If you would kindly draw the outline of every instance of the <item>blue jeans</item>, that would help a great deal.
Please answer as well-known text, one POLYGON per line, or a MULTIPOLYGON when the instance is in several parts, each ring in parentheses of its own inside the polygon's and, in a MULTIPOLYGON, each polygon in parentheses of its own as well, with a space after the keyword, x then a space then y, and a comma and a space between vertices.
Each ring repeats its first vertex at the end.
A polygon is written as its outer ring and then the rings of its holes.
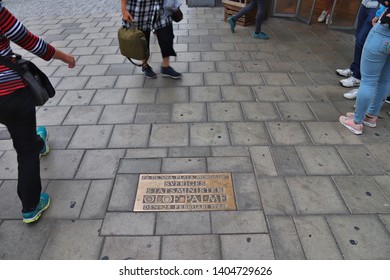
POLYGON ((366 113, 377 117, 384 102, 384 101, 390 92, 390 30, 388 26, 377 23, 372 29, 369 34, 363 49, 361 64, 361 70, 362 78, 357 96, 355 115, 354 120, 356 124, 361 124, 366 113))
POLYGON ((364 44, 369 33, 372 27, 372 20, 375 16, 376 10, 375 8, 367 8, 363 5, 361 5, 359 10, 358 17, 358 22, 355 35, 356 40, 355 44, 354 55, 354 60, 351 65, 350 69, 353 73, 353 77, 360 80, 361 79, 360 66, 362 52, 364 44))
POLYGON ((248 13, 254 9, 257 8, 256 21, 255 26, 255 30, 256 34, 261 32, 261 27, 265 14, 265 8, 266 10, 265 4, 265 0, 253 0, 249 2, 249 4, 242 8, 236 15, 232 16, 233 20, 235 21, 241 17, 242 16, 248 13))

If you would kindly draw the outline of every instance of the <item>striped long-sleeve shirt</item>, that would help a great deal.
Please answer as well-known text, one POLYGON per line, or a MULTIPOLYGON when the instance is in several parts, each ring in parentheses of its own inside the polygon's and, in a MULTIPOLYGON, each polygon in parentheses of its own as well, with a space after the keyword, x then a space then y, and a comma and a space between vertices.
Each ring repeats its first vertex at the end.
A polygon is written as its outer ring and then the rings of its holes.
MULTIPOLYGON (((5 8, 0 1, 0 56, 9 56, 13 54, 10 44, 11 41, 25 49, 47 61, 51 59, 55 52, 55 48, 30 32, 24 27, 22 23, 18 20, 5 8)), ((13 92, 18 89, 26 87, 26 85, 19 75, 14 71, 0 64, 0 96, 12 93, 13 92)))

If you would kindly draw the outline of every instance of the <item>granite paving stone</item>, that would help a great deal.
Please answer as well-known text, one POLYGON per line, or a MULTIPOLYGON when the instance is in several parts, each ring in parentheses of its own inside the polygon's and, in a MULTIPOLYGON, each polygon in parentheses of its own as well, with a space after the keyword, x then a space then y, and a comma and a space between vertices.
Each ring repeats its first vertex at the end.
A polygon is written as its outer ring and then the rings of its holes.
POLYGON ((0 159, 0 178, 3 179, 17 179, 18 174, 17 161, 17 156, 15 150, 12 150, 4 152, 0 159))
POLYGON ((112 212, 107 212, 103 222, 103 225, 101 229, 100 235, 105 236, 115 236, 122 235, 137 236, 141 236, 154 235, 155 228, 156 213, 146 213, 112 212))
POLYGON ((142 236, 138 237, 118 236, 113 237, 107 236, 105 239, 101 254, 100 259, 105 260, 159 260, 161 238, 157 236, 144 237, 142 236))
POLYGON ((173 87, 169 87, 167 88, 162 88, 158 89, 157 96, 157 103, 169 103, 167 104, 176 103, 185 103, 189 101, 188 87, 177 87, 171 88, 173 87))
POLYGON ((261 103, 257 102, 256 103, 252 102, 243 102, 242 105, 245 116, 247 120, 252 121, 271 121, 280 120, 279 114, 277 112, 274 105, 272 103, 264 102, 261 103))
POLYGON ((272 176, 276 176, 277 174, 276 168, 269 148, 268 146, 251 146, 250 149, 250 153, 252 161, 252 162, 255 172, 256 175, 272 176))
POLYGON ((225 260, 272 260, 275 258, 270 238, 268 234, 240 234, 238 235, 221 235, 221 241, 222 259, 225 260))
POLYGON ((133 123, 133 122, 135 118, 135 114, 137 109, 137 105, 131 104, 133 105, 106 105, 99 120, 99 124, 119 124, 123 123, 124 124, 133 123))
POLYGON ((164 260, 216 260, 221 259, 220 245, 220 241, 218 236, 214 235, 174 235, 172 236, 162 236, 161 243, 161 259, 164 260))
POLYGON ((293 221, 291 217, 285 216, 268 216, 267 218, 270 234, 274 249, 275 254, 275 258, 279 260, 299 260, 306 259, 306 257, 301 244, 299 241, 299 237, 297 232, 293 221))
POLYGON ((379 215, 380 220, 383 222, 389 232, 390 232, 390 215, 379 215))
POLYGON ((133 88, 142 87, 144 84, 144 80, 145 78, 139 75, 129 76, 131 75, 125 75, 127 76, 121 75, 116 79, 114 88, 124 88, 128 89, 129 88, 133 88))
POLYGON ((330 122, 328 121, 337 122, 338 120, 339 114, 337 110, 332 104, 325 102, 317 103, 309 102, 308 105, 313 112, 316 117, 319 121, 325 121, 330 122))
POLYGON ((250 159, 249 157, 209 157, 208 159, 207 157, 207 162, 208 172, 212 173, 215 172, 239 172, 237 173, 253 172, 253 168, 251 164, 250 159))
POLYGON ((390 148, 387 142, 383 143, 371 143, 366 145, 367 148, 370 152, 386 171, 390 171, 390 160, 389 162, 390 154, 390 148))
POLYGON ((168 156, 168 148, 130 148, 132 149, 127 149, 126 152, 125 158, 163 158, 168 156))
POLYGON ((171 121, 174 122, 203 122, 207 121, 206 108, 206 104, 204 103, 179 103, 177 104, 173 104, 172 111, 172 117, 171 121))
POLYGON ((377 216, 369 215, 351 215, 346 216, 329 216, 327 219, 342 253, 347 260, 359 259, 360 260, 390 260, 390 237, 388 232, 377 216))
POLYGON ((331 178, 326 176, 312 176, 300 177, 285 177, 291 193, 292 197, 297 209, 298 214, 348 214, 349 212, 341 196, 331 178))
POLYGON ((326 122, 305 122, 304 124, 306 128, 309 133, 310 137, 315 144, 324 145, 331 145, 344 144, 344 140, 343 138, 336 127, 332 123, 326 122))
POLYGON ((236 205, 238 210, 249 210, 262 209, 262 206, 256 181, 254 173, 233 173, 233 184, 235 193, 236 205))
POLYGON ((71 106, 76 105, 89 105, 95 93, 95 90, 70 90, 65 93, 58 104, 62 106, 67 105, 71 106))
POLYGON ((234 234, 263 233, 267 233, 268 231, 265 218, 263 211, 249 210, 247 211, 217 211, 211 212, 211 217, 212 233, 223 234, 234 234))
POLYGON ((171 106, 167 104, 139 104, 138 107, 135 120, 134 122, 137 123, 169 123, 171 116, 171 106))
POLYGON ((303 249, 308 260, 339 260, 344 259, 330 229, 325 217, 321 216, 296 216, 294 220, 300 240, 302 244, 303 249))
POLYGON ((37 124, 38 126, 43 125, 47 126, 54 125, 61 125, 63 122, 66 116, 71 108, 70 106, 54 106, 52 107, 40 107, 37 111, 36 117, 37 119, 37 124))
POLYGON ((112 189, 113 181, 111 180, 93 180, 89 188, 82 210, 80 215, 80 219, 103 219, 106 211, 112 189))
POLYGON ((47 260, 51 259, 60 260, 74 260, 97 259, 99 258, 99 254, 103 243, 103 238, 99 236, 99 231, 103 220, 78 220, 76 221, 57 221, 55 224, 42 254, 41 259, 47 260))
POLYGON ((119 124, 114 127, 108 146, 110 148, 128 148, 135 147, 133 148, 142 147, 147 147, 149 138, 150 130, 151 129, 149 124, 127 124, 129 125, 123 124, 124 125, 119 124))
POLYGON ((224 147, 213 147, 211 148, 211 152, 212 156, 217 157, 221 157, 228 156, 232 157, 237 156, 248 156, 250 155, 249 150, 247 146, 237 146, 233 147, 228 146, 224 147))
POLYGON ((267 126, 271 136, 272 142, 276 145, 305 145, 311 144, 309 137, 303 126, 301 122, 267 122, 267 126))
POLYGON ((84 154, 84 150, 52 150, 47 156, 41 159, 41 166, 40 164, 41 172, 41 179, 73 179, 78 169, 81 160, 84 154))
POLYGON ((237 72, 239 73, 234 73, 233 75, 236 85, 245 86, 253 86, 264 85, 265 83, 264 81, 261 73, 251 72, 237 72))
POLYGON ((40 257, 50 235, 53 227, 53 221, 45 220, 30 227, 28 227, 19 220, 5 220, 0 225, 0 234, 2 237, 3 242, 0 242, 0 260, 38 260, 40 257))
POLYGON ((206 159, 204 158, 166 158, 162 160, 162 164, 161 171, 164 173, 206 173, 207 168, 206 165, 206 159))
POLYGON ((390 176, 388 175, 385 175, 381 176, 374 176, 372 177, 377 185, 388 201, 390 202, 390 176))
POLYGON ((297 175, 305 175, 306 173, 304 169, 303 165, 294 146, 271 146, 271 152, 277 171, 278 175, 290 176, 297 175))
POLYGON ((267 102, 276 102, 287 101, 288 99, 282 87, 280 86, 254 86, 253 89, 257 98, 258 101, 267 102))
POLYGON ((107 147, 108 141, 112 131, 113 127, 112 125, 90 125, 86 126, 78 126, 77 130, 73 136, 68 148, 72 149, 103 148, 107 147))
POLYGON ((189 146, 189 133, 188 124, 153 124, 149 144, 149 146, 154 147, 158 147, 165 146, 163 147, 184 146, 189 146))
MULTIPOLYGON (((157 92, 157 88, 153 88, 131 89, 132 88, 128 89, 124 98, 123 103, 128 104, 133 103, 137 104, 150 103, 154 103, 156 99, 157 92)), ((140 106, 138 106, 138 110, 139 109, 143 108, 140 106)))
POLYGON ((157 213, 156 222, 156 235, 184 235, 207 234, 211 234, 211 229, 210 212, 161 212, 157 213), (187 221, 191 221, 190 223, 187 221))
POLYGON ((314 101, 313 97, 311 96, 309 92, 305 87, 299 86, 284 86, 283 88, 285 92, 289 99, 293 102, 307 102, 314 101))
POLYGON ((190 97, 192 102, 215 102, 222 101, 222 94, 220 88, 217 86, 204 86, 200 87, 191 87, 190 90, 190 97))
POLYGON ((104 108, 103 106, 73 106, 66 117, 63 122, 64 125, 88 125, 97 124, 101 114, 104 108))
POLYGON ((88 81, 90 77, 89 76, 87 77, 66 77, 62 78, 60 83, 57 85, 56 89, 61 90, 75 90, 84 89, 84 88, 88 81))
POLYGON ((236 102, 223 102, 221 103, 209 103, 207 107, 208 115, 209 119, 214 122, 223 121, 241 121, 243 120, 243 116, 241 107, 240 103, 236 102))
POLYGON ((230 85, 234 85, 234 83, 233 78, 231 73, 209 73, 204 77, 205 79, 205 85, 208 86, 219 86, 230 85))
POLYGON ((224 123, 190 123, 190 142, 191 146, 224 146, 230 144, 230 138, 228 132, 227 125, 224 123))
POLYGON ((282 116, 284 121, 312 121, 316 120, 313 114, 310 109, 306 103, 298 102, 278 102, 276 105, 278 108, 282 116))
POLYGON ((388 201, 370 177, 358 176, 338 176, 334 178, 335 182, 348 207, 353 214, 378 213, 390 213, 390 205, 388 201))
POLYGON ((296 214, 295 206, 291 196, 291 194, 284 177, 267 177, 257 176, 256 178, 258 186, 263 208, 266 215, 292 215, 296 214))
MULTIPOLYGON (((17 194, 17 180, 7 180, 0 183, 0 219, 6 219, 4 220, 13 219, 18 220, 19 223, 22 218, 22 205, 20 200, 17 194)), ((2 254, 0 252, 0 260, 2 254)), ((1 226, 0 229, 1 232, 1 226)))
POLYGON ((252 89, 248 86, 223 86, 221 87, 222 91, 223 99, 225 101, 232 101, 230 102, 239 101, 254 101, 254 95, 252 89))
POLYGON ((296 148, 309 175, 349 175, 350 173, 346 165, 335 148, 331 146, 299 146, 296 148))
POLYGON ((270 143, 270 139, 265 126, 264 123, 246 122, 232 122, 227 125, 231 134, 232 145, 265 145, 270 143))
POLYGON ((133 174, 118 174, 115 178, 115 180, 107 210, 110 211, 131 211, 133 210, 136 193, 137 189, 138 181, 138 176, 133 174))
POLYGON ((53 203, 49 209, 45 213, 45 217, 49 218, 60 219, 78 219, 80 215, 91 181, 87 180, 51 180, 48 186, 46 191, 50 196, 53 203))
POLYGON ((176 148, 169 148, 168 153, 169 154, 164 156, 166 157, 178 158, 197 157, 206 157, 211 156, 211 152, 209 147, 180 147, 176 148))
POLYGON ((46 127, 49 133, 49 143, 50 149, 65 149, 68 145, 77 127, 75 126, 49 126, 51 127, 46 127))
POLYGON ((158 173, 161 171, 162 159, 159 158, 155 159, 151 159, 147 158, 149 159, 122 159, 119 166, 118 173, 158 173))

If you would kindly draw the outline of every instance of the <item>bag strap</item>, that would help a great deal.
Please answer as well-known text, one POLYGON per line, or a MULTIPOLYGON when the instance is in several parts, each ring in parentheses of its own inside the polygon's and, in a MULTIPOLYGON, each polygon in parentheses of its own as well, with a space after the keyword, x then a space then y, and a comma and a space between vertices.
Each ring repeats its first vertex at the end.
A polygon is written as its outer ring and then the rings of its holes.
POLYGON ((15 71, 20 75, 23 75, 24 71, 22 69, 18 64, 13 62, 11 58, 20 59, 21 59, 21 56, 15 54, 15 55, 8 57, 0 56, 0 63, 9 68, 15 71))

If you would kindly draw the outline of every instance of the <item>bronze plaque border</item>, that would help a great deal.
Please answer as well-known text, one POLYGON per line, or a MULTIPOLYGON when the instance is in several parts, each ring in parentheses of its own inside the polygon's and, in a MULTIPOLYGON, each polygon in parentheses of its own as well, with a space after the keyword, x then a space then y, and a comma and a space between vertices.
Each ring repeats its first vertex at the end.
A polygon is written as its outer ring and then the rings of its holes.
POLYGON ((231 173, 193 173, 191 174, 140 174, 139 177, 136 197, 133 211, 138 212, 169 212, 214 211, 237 210, 232 177, 231 173))

